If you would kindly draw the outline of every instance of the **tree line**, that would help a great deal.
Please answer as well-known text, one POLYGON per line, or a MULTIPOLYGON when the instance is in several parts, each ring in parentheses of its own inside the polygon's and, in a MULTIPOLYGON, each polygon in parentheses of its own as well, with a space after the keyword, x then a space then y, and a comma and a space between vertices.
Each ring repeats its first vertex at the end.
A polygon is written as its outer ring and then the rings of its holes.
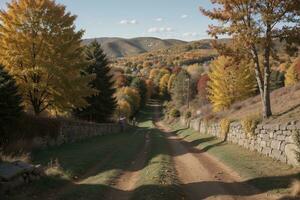
POLYGON ((133 79, 128 85, 118 85, 115 78, 114 73, 110 66, 110 62, 102 49, 100 44, 95 41, 84 47, 82 43, 83 30, 77 30, 74 23, 76 16, 66 11, 66 7, 51 0, 18 0, 7 3, 7 9, 0 12, 0 125, 1 140, 3 137, 7 127, 13 127, 17 120, 26 113, 38 116, 74 118, 98 123, 109 122, 123 115, 130 117, 137 112, 139 108, 146 100, 146 83, 142 80, 133 79))

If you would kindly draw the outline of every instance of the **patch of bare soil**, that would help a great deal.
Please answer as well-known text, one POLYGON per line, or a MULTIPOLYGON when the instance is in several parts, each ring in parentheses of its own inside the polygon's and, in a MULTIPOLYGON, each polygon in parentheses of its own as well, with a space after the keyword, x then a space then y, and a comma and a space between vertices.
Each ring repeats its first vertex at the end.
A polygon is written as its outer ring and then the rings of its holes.
POLYGON ((187 196, 190 200, 209 199, 213 199, 230 200, 234 199, 251 200, 258 200, 275 199, 267 194, 263 194, 255 188, 243 182, 244 180, 238 174, 210 155, 202 151, 191 146, 189 143, 182 140, 176 135, 172 133, 170 129, 158 121, 157 127, 166 133, 166 137, 169 143, 172 153, 173 160, 177 171, 178 177, 187 196))
POLYGON ((139 176, 141 171, 144 167, 146 163, 147 155, 149 151, 150 145, 150 139, 149 134, 145 134, 145 144, 142 150, 137 157, 132 163, 128 170, 124 171, 114 182, 112 185, 112 189, 108 192, 105 199, 112 200, 127 200, 131 197, 133 192, 136 188, 136 184, 139 179, 139 176))

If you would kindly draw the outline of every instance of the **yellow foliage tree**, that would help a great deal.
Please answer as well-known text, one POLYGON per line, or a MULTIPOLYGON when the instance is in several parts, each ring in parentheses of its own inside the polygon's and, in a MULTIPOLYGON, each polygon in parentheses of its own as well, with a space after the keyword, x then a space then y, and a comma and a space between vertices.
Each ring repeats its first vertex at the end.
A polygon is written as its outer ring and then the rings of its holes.
POLYGON ((159 69, 154 68, 154 69, 151 70, 149 75, 149 79, 154 80, 154 79, 159 73, 160 72, 159 69))
POLYGON ((128 118, 131 116, 132 112, 132 110, 130 104, 125 100, 119 100, 118 103, 118 112, 117 110, 119 117, 120 117, 124 116, 128 118))
POLYGON ((285 76, 285 86, 289 86, 297 84, 300 80, 300 58, 297 58, 287 70, 285 76))
POLYGON ((176 74, 172 74, 169 79, 168 84, 168 92, 171 93, 171 90, 173 86, 174 81, 176 77, 176 74))
POLYGON ((146 99, 149 100, 152 96, 154 88, 153 87, 153 82, 149 79, 145 81, 147 89, 146 99))
POLYGON ((124 100, 128 102, 129 103, 131 107, 131 111, 134 113, 135 112, 139 109, 140 105, 141 99, 139 92, 134 88, 128 87, 124 87, 120 89, 119 89, 117 93, 117 98, 120 102, 120 100, 124 100))
POLYGON ((165 74, 160 80, 159 87, 160 95, 164 95, 168 94, 168 83, 170 78, 170 74, 165 74))
POLYGON ((84 107, 87 103, 84 98, 97 93, 89 88, 88 84, 93 76, 82 76, 81 72, 85 65, 82 52, 81 41, 83 30, 76 31, 74 23, 76 17, 65 11, 65 7, 50 0, 15 0, 8 4, 8 9, 0 11, 0 62, 5 65, 7 69, 16 79, 22 94, 25 105, 27 109, 32 109, 37 115, 45 110, 57 110, 64 111, 69 110, 75 107, 84 107))
POLYGON ((213 105, 213 110, 216 112, 224 110, 229 108, 231 104, 238 100, 242 100, 248 97, 253 94, 256 89, 255 77, 253 73, 250 69, 250 65, 242 61, 238 64, 230 57, 221 56, 214 60, 211 66, 211 70, 208 75, 210 80, 208 84, 208 88, 209 98, 213 105))

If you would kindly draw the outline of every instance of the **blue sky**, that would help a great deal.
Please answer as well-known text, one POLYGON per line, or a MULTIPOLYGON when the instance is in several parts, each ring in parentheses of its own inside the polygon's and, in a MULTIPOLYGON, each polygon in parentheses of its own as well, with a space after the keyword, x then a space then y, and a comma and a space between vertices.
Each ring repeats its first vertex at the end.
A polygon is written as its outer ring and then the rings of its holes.
MULTIPOLYGON (((67 6, 67 10, 78 16, 76 23, 78 29, 83 29, 86 31, 84 36, 85 38, 104 37, 122 37, 129 38, 145 36, 150 36, 164 38, 173 38, 185 40, 194 40, 208 38, 208 36, 206 32, 208 25, 212 23, 207 17, 201 15, 198 9, 199 5, 207 8, 211 7, 209 0, 55 0, 67 6)), ((2 9, 5 9, 5 3, 9 0, 0 0, 0 5, 2 9)))

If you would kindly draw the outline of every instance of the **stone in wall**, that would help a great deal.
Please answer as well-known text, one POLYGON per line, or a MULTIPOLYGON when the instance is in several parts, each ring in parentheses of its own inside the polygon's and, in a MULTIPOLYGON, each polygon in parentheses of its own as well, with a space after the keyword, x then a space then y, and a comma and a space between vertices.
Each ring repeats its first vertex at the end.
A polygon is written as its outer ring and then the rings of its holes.
POLYGON ((285 147, 285 148, 284 152, 287 157, 287 163, 294 166, 298 166, 299 164, 296 152, 299 152, 299 149, 296 144, 287 144, 285 147))
MULTIPOLYGON (((254 132, 256 134, 252 137, 247 136, 240 123, 236 122, 231 123, 227 139, 228 141, 241 146, 245 148, 265 155, 271 157, 276 160, 296 166, 299 166, 300 164, 297 159, 297 153, 295 152, 300 152, 300 150, 297 146, 295 140, 294 142, 293 133, 295 131, 300 131, 300 122, 294 121, 289 123, 277 124, 259 124, 254 132)), ((198 118, 199 122, 195 118, 191 123, 191 128, 202 133, 209 134, 214 136, 221 137, 220 132, 220 123, 212 123, 208 124, 204 121, 198 118), (196 126, 197 122, 200 126, 196 126)))

